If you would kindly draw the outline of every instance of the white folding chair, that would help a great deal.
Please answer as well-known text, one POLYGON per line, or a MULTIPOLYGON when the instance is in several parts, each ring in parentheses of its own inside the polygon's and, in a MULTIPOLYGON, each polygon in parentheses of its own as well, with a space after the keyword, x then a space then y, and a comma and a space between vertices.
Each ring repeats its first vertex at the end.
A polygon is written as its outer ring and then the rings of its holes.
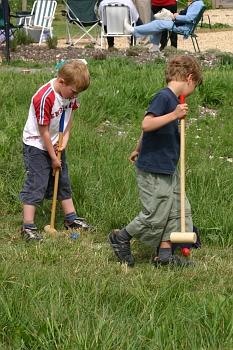
MULTIPOLYGON (((124 31, 124 19, 127 19, 129 24, 134 27, 135 23, 132 21, 132 17, 130 7, 127 5, 110 3, 112 4, 109 4, 103 5, 101 19, 102 17, 101 30, 101 49, 103 46, 103 39, 110 36, 119 37, 130 37, 133 35, 131 34, 125 34, 124 31), (106 33, 105 29, 107 29, 106 33)), ((133 38, 133 46, 134 44, 134 36, 133 38)), ((104 44, 106 48, 106 43, 104 43, 104 44)))
POLYGON ((39 41, 39 45, 41 44, 42 40, 45 30, 50 32, 50 36, 52 37, 52 32, 53 28, 52 27, 52 23, 54 18, 57 5, 57 2, 54 0, 36 0, 33 5, 33 6, 30 17, 26 17, 26 19, 28 19, 27 23, 24 27, 25 31, 28 32, 28 29, 37 29, 35 30, 41 29, 41 32, 39 41))

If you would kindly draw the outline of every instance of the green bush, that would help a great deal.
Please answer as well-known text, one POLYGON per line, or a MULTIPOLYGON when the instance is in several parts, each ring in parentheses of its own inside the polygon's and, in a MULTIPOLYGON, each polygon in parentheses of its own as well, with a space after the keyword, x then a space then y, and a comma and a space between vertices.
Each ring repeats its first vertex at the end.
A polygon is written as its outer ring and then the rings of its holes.
POLYGON ((55 36, 52 37, 48 36, 46 38, 46 43, 48 48, 51 49, 56 49, 57 47, 58 42, 58 38, 55 36))
POLYGON ((15 38, 12 40, 15 40, 16 44, 19 45, 30 45, 28 44, 34 43, 34 38, 32 38, 30 34, 29 34, 24 30, 23 29, 21 30, 16 31, 15 38))

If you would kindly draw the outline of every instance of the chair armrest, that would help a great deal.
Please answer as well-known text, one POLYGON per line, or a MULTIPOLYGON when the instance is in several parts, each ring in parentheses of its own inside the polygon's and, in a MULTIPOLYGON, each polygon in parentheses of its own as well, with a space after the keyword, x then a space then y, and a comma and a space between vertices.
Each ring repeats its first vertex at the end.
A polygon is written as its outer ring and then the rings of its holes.
POLYGON ((188 24, 193 24, 194 22, 192 19, 191 21, 179 20, 175 19, 173 22, 175 23, 172 25, 181 23, 188 24))
POLYGON ((23 15, 19 14, 18 15, 10 14, 10 17, 17 18, 29 18, 33 16, 34 14, 35 13, 31 14, 32 13, 28 14, 21 14, 23 15))

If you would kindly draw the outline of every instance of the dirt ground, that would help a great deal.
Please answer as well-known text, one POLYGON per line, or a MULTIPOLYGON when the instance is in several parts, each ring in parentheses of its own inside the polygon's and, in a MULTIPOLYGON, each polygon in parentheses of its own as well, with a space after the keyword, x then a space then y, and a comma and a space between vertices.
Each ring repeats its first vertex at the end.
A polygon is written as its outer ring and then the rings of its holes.
MULTIPOLYGON (((147 48, 137 45, 137 50, 131 50, 127 38, 122 37, 120 38, 115 38, 115 46, 119 50, 115 52, 110 52, 105 49, 101 50, 99 45, 95 45, 94 49, 84 47, 91 42, 87 40, 82 40, 81 42, 74 46, 67 44, 65 39, 60 39, 58 42, 58 48, 50 50, 44 42, 41 46, 37 44, 26 46, 18 46, 16 52, 11 52, 11 61, 15 60, 34 61, 55 63, 55 64, 65 59, 69 59, 93 57, 97 59, 119 56, 124 56, 135 61, 142 63, 153 61, 155 57, 155 53, 149 53, 147 48)), ((210 52, 212 50, 226 52, 233 54, 232 36, 233 32, 233 28, 231 29, 221 30, 211 29, 207 27, 206 29, 199 29, 195 32, 198 36, 198 41, 202 57, 201 64, 207 66, 215 65, 217 60, 215 54, 210 52)), ((203 20, 203 22, 208 24, 210 20, 211 25, 218 23, 228 24, 233 27, 233 9, 219 9, 215 10, 210 10, 206 11, 203 20)), ((200 55, 194 51, 191 38, 184 40, 182 36, 178 35, 178 49, 190 53, 198 58, 200 55)), ((0 56, 5 57, 6 54, 4 45, 0 45, 0 56)), ((169 51, 169 45, 167 51, 169 51)))

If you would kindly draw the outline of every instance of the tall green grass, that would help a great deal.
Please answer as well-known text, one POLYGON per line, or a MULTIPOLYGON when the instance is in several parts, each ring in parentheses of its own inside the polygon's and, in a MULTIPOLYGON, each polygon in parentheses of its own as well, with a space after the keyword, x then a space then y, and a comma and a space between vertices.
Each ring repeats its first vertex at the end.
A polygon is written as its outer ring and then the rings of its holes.
POLYGON ((115 228, 120 228, 129 223, 141 208, 135 177, 135 168, 127 159, 134 149, 141 132, 141 122, 152 97, 165 86, 164 73, 165 64, 136 64, 126 57, 101 61, 88 58, 88 66, 91 76, 91 86, 78 97, 81 104, 79 110, 74 112, 74 120, 67 155, 73 191, 73 198, 78 214, 97 227, 97 233, 81 233, 77 240, 71 240, 63 225, 64 216, 58 204, 56 214, 55 227, 60 233, 60 237, 53 237, 43 232, 43 227, 50 223, 51 203, 46 201, 37 211, 35 222, 44 239, 43 245, 29 245, 21 240, 19 232, 22 221, 22 205, 18 200, 18 193, 22 188, 25 175, 21 143, 23 127, 26 121, 31 97, 41 85, 55 76, 54 67, 50 70, 46 69, 28 76, 14 70, 0 70, 1 83, 4 88, 0 92, 0 186, 1 190, 0 205, 1 213, 0 234, 0 349, 81 349, 141 349, 152 349, 229 350, 233 349, 232 248, 233 209, 232 160, 233 156, 232 137, 232 111, 233 75, 231 65, 210 69, 204 68, 204 85, 188 98, 189 114, 186 120, 186 191, 192 206, 194 223, 198 228, 203 245, 201 250, 192 250, 191 258, 196 264, 195 268, 182 270, 169 268, 154 270, 153 263, 155 251, 133 239, 131 249, 137 264, 132 269, 118 263, 107 241, 107 234, 115 228))

